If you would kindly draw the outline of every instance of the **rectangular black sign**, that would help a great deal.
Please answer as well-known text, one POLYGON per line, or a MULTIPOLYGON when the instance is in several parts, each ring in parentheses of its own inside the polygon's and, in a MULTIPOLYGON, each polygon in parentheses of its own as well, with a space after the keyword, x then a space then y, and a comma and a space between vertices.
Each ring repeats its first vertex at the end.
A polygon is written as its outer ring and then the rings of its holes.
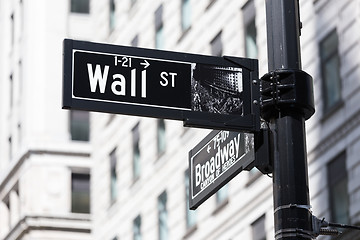
POLYGON ((258 64, 257 60, 231 57, 216 57, 155 50, 78 41, 65 39, 64 44, 63 81, 63 108, 105 112, 180 120, 184 121, 185 125, 199 127, 232 130, 259 131, 259 107, 258 64))
POLYGON ((249 133, 245 133, 225 131, 212 131, 209 135, 204 138, 196 147, 189 152, 190 184, 189 204, 190 208, 194 210, 202 203, 227 183, 240 172, 251 164, 255 160, 254 139, 254 134, 249 133))

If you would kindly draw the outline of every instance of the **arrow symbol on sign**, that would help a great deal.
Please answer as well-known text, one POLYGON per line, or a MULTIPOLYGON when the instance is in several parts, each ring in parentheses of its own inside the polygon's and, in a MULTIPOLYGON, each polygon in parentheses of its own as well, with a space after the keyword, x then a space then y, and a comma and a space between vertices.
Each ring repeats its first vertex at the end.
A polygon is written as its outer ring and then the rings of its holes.
POLYGON ((150 64, 147 60, 143 60, 145 61, 139 64, 144 66, 144 70, 145 69, 150 66, 150 64))
POLYGON ((211 149, 210 145, 208 145, 207 150, 207 151, 209 154, 211 149))

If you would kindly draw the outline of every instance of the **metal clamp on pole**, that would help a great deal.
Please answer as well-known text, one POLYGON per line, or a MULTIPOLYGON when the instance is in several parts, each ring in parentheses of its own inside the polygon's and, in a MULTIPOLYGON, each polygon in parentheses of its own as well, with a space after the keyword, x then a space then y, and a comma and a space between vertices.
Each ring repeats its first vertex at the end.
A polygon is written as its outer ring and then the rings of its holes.
POLYGON ((311 232, 302 229, 290 228, 288 229, 283 229, 275 233, 275 239, 277 240, 283 238, 299 238, 297 237, 306 238, 312 238, 311 232))
POLYGON ((287 113, 288 114, 295 111, 303 113, 306 121, 308 119, 315 113, 313 87, 313 80, 311 76, 302 70, 280 69, 266 74, 261 78, 261 82, 262 108, 261 113, 263 118, 267 121, 272 118, 277 117, 281 114, 287 113))
POLYGON ((296 208, 305 209, 311 212, 311 206, 309 205, 305 205, 291 204, 287 204, 289 205, 285 205, 277 207, 274 211, 274 213, 275 213, 280 210, 285 209, 289 209, 296 208))
POLYGON ((311 215, 312 217, 311 209, 311 205, 301 204, 288 204, 284 205, 280 205, 274 209, 274 216, 279 219, 285 219, 282 223, 281 228, 276 229, 275 234, 275 239, 279 239, 291 237, 294 237, 294 239, 298 239, 298 237, 308 239, 312 238, 312 232, 311 223, 308 225, 304 219, 308 219, 311 221, 311 215))

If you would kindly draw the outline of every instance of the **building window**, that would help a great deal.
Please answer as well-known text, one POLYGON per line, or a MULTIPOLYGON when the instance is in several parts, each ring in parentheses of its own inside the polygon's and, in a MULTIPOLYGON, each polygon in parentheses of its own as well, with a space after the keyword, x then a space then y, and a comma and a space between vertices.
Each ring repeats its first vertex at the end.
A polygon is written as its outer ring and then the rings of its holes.
POLYGON ((131 42, 131 46, 133 47, 137 47, 138 45, 139 39, 138 35, 136 35, 131 42))
POLYGON ((246 53, 246 57, 251 58, 257 58, 257 53, 256 36, 257 35, 256 31, 255 18, 246 26, 245 31, 245 43, 246 53))
POLYGON ((181 22, 182 30, 185 31, 190 28, 191 24, 191 7, 190 0, 182 0, 181 3, 181 22))
POLYGON ((84 174, 72 173, 71 186, 71 198, 72 196, 71 212, 78 213, 90 213, 90 175, 88 174, 84 174))
POLYGON ((70 126, 71 138, 72 140, 81 141, 89 141, 90 126, 89 123, 89 112, 85 111, 79 111, 74 110, 70 111, 70 126))
POLYGON ((19 187, 17 182, 15 186, 9 193, 9 206, 10 213, 9 220, 12 227, 17 223, 19 222, 20 216, 20 211, 21 206, 20 202, 19 187))
POLYGON ((20 9, 20 18, 21 18, 20 22, 20 26, 21 34, 23 34, 24 26, 24 19, 25 21, 24 16, 24 11, 23 0, 21 0, 19 1, 20 7, 19 5, 20 9))
POLYGON ((245 44, 245 49, 246 57, 249 58, 254 58, 254 59, 258 57, 258 50, 256 42, 257 33, 256 29, 256 25, 255 18, 256 20, 254 0, 249 0, 242 9, 243 13, 244 28, 245 44))
POLYGON ((110 10, 109 15, 109 25, 110 31, 113 31, 115 28, 115 9, 116 7, 115 0, 108 0, 110 1, 109 6, 110 10))
POLYGON ((160 5, 158 9, 155 12, 155 46, 157 49, 161 49, 164 48, 164 42, 163 23, 163 5, 160 5))
POLYGON ((168 230, 167 219, 168 215, 167 210, 167 194, 165 190, 158 198, 158 226, 159 240, 167 240, 168 238, 168 230))
POLYGON ((15 41, 15 17, 13 12, 10 17, 11 21, 11 34, 10 32, 11 36, 10 34, 11 38, 11 46, 13 46, 15 41))
POLYGON ((134 181, 138 179, 140 176, 141 169, 140 160, 141 155, 140 152, 140 137, 139 128, 139 124, 138 122, 134 128, 133 127, 132 133, 133 145, 132 143, 133 159, 133 179, 134 181))
POLYGON ((196 225, 196 211, 190 210, 189 207, 189 200, 190 196, 189 191, 190 191, 189 180, 189 170, 186 170, 185 175, 185 192, 186 200, 185 198, 186 206, 186 210, 185 208, 186 214, 186 223, 187 229, 189 229, 196 225))
POLYGON ((10 100, 9 98, 10 102, 10 107, 11 109, 13 105, 14 93, 14 83, 13 74, 10 74, 9 81, 10 79, 10 89, 9 94, 10 92, 9 96, 10 94, 10 100))
POLYGON ((131 5, 130 3, 131 7, 131 8, 136 4, 137 0, 132 0, 130 1, 131 5))
POLYGON ((166 134, 165 123, 164 119, 158 119, 157 122, 157 145, 158 155, 160 155, 164 153, 166 149, 166 134))
POLYGON ((12 137, 11 135, 8 139, 9 151, 9 161, 13 160, 12 159, 13 146, 12 141, 12 137))
POLYGON ((348 189, 347 185, 348 181, 346 165, 346 154, 347 153, 343 152, 328 164, 328 177, 329 197, 331 216, 331 220, 332 222, 345 224, 349 223, 349 200, 348 189))
POLYGON ((8 195, 6 199, 3 200, 4 205, 5 207, 5 211, 3 211, 1 216, 0 217, 5 222, 3 226, 1 227, 5 226, 8 227, 9 231, 11 228, 11 215, 10 196, 8 195))
POLYGON ((341 102, 341 89, 340 66, 340 58, 338 52, 338 36, 335 28, 327 37, 321 41, 320 46, 320 54, 321 64, 323 91, 324 112, 326 113, 330 111, 335 107, 341 102))
POLYGON ((265 215, 264 215, 258 219, 253 223, 251 224, 252 232, 252 239, 255 240, 266 240, 265 222, 265 215))
POLYGON ((156 49, 163 49, 164 47, 164 39, 163 26, 161 25, 157 30, 156 28, 155 44, 156 49))
POLYGON ((21 123, 18 123, 17 127, 18 133, 18 144, 21 145, 22 139, 22 130, 21 123))
POLYGON ((111 204, 112 204, 116 201, 117 197, 117 162, 116 151, 116 147, 110 154, 110 196, 111 204))
POLYGON ((72 13, 81 13, 86 14, 90 13, 90 0, 71 0, 71 9, 70 9, 72 13))
POLYGON ((222 32, 220 31, 211 42, 211 49, 212 55, 217 56, 222 56, 223 49, 221 37, 222 32))
MULTIPOLYGON (((19 60, 18 65, 18 81, 19 91, 19 95, 22 96, 23 80, 23 67, 22 60, 19 60)), ((19 99, 21 99, 20 97, 19 99)))
POLYGON ((228 198, 228 184, 225 185, 220 189, 216 192, 216 201, 217 205, 221 205, 221 204, 225 203, 228 198))
POLYGON ((133 221, 133 240, 140 240, 142 239, 141 234, 141 217, 139 214, 133 221))

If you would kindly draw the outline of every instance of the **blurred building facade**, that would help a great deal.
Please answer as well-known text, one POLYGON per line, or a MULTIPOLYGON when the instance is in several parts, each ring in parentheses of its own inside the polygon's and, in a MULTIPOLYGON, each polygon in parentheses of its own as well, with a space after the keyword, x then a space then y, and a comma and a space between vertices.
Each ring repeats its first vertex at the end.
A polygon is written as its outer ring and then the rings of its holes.
MULTIPOLYGON (((206 134, 206 130, 182 128, 182 122, 100 114, 94 114, 92 128, 94 145, 104 147, 93 151, 94 168, 92 174, 94 227, 93 236, 97 239, 273 239, 272 180, 267 176, 261 175, 258 171, 242 172, 224 188, 193 212, 187 210, 188 151, 196 145, 206 134)), ((360 35, 357 30, 360 25, 360 0, 339 1, 300 0, 302 28, 301 44, 303 69, 314 77, 316 113, 307 123, 307 141, 310 195, 313 213, 320 218, 324 217, 331 222, 360 224, 360 180, 360 159, 357 155, 360 133, 359 125, 360 109, 358 102, 360 95, 359 45, 360 35)), ((225 55, 241 56, 259 59, 260 77, 267 72, 265 1, 258 0, 228 1, 215 0, 201 1, 182 0, 176 1, 114 1, 107 7, 102 7, 97 20, 102 26, 107 23, 109 31, 96 40, 117 44, 220 56, 225 55)), ((342 239, 358 239, 356 232, 343 231, 342 239)), ((323 236, 318 239, 330 239, 323 236)))
MULTIPOLYGON (((62 38, 69 38, 217 56, 228 55, 259 59, 260 77, 267 72, 265 0, 178 0, 174 1, 116 0, 83 0, 55 1, 5 0, 0 2, 0 51, 0 87, 1 91, 0 112, 0 145, 0 239, 147 239, 206 239, 225 240, 248 239, 261 240, 274 238, 271 178, 256 171, 242 172, 195 211, 188 211, 188 151, 207 135, 210 130, 184 128, 181 122, 98 113, 91 113, 91 128, 88 132, 89 118, 87 113, 61 110, 61 70, 62 38), (80 201, 75 199, 86 199, 91 188, 91 199, 80 201)), ((310 196, 314 215, 334 222, 360 224, 360 157, 357 153, 360 146, 360 55, 360 0, 301 0, 302 35, 301 40, 303 70, 314 77, 316 114, 306 122, 310 196)), ((357 232, 345 231, 340 239, 359 239, 357 232)))
POLYGON ((63 111, 61 107, 62 71, 62 40, 66 37, 89 39, 91 27, 91 15, 78 12, 76 4, 72 6, 70 1, 54 1, 2 0, 0 4, 0 27, 1 31, 0 50, 0 82, 1 86, 0 115, 1 136, 0 145, 0 239, 8 240, 13 239, 90 239, 91 226, 90 207, 90 149, 89 113, 63 111))

